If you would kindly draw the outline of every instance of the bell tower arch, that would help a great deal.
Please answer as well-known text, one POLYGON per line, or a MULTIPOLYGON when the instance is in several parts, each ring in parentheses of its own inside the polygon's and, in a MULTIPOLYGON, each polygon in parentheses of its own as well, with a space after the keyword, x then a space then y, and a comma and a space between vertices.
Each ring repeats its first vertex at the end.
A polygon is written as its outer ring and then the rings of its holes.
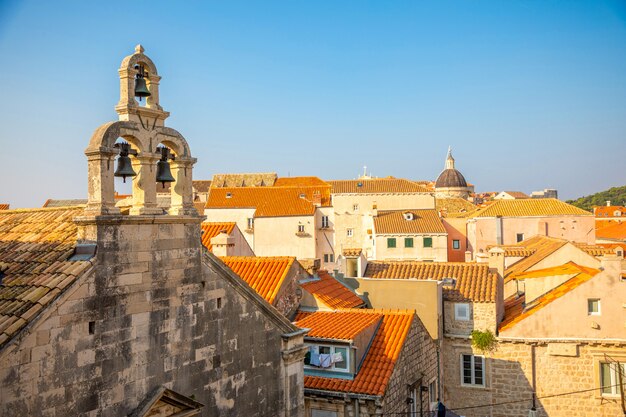
POLYGON ((174 180, 171 187, 171 203, 167 215, 199 216, 193 205, 192 176, 193 166, 197 160, 192 157, 187 141, 180 133, 164 124, 170 112, 164 111, 159 102, 159 83, 161 79, 152 60, 144 54, 144 47, 137 45, 133 54, 124 58, 118 71, 120 80, 120 100, 115 108, 120 120, 106 123, 96 129, 85 152, 88 162, 88 202, 85 211, 85 216, 120 215, 120 210, 115 206, 114 189, 114 172, 115 160, 119 153, 119 147, 115 146, 116 139, 123 138, 132 146, 131 164, 136 176, 132 177, 132 186, 133 200, 129 215, 162 215, 164 209, 157 207, 156 185, 157 181, 157 162, 162 159, 162 152, 157 148, 160 143, 168 148, 170 157, 161 165, 170 168, 174 180), (138 94, 146 99, 146 105, 141 107, 135 98, 138 94), (141 92, 136 91, 139 85, 143 86, 141 92))

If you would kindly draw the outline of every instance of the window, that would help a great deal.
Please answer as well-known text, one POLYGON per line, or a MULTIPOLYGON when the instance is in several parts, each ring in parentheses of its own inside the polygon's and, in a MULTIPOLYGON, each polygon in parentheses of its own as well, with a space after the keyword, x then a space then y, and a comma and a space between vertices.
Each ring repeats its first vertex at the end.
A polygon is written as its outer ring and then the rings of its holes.
POLYGON ((619 378, 620 372, 622 376, 622 384, 626 384, 626 363, 616 363, 600 363, 600 379, 601 391, 603 395, 620 395, 619 378))
POLYGON ((322 345, 310 345, 308 351, 305 355, 304 363, 307 369, 321 369, 342 372, 349 372, 349 351, 347 347, 322 345))
POLYGON ((357 204, 353 204, 353 211, 358 211, 359 209, 359 205, 357 204))
POLYGON ((324 254, 324 262, 327 263, 329 262, 329 258, 328 254, 324 254))
POLYGON ((352 237, 353 235, 353 229, 349 228, 347 230, 347 237, 352 237))
POLYGON ((599 315, 601 314, 600 309, 600 299, 588 299, 588 314, 591 315, 599 315))
POLYGON ((247 228, 249 229, 253 229, 254 227, 254 218, 247 218, 247 228))
POLYGON ((460 249, 460 240, 455 239, 452 241, 452 245, 453 249, 457 250, 460 249))
POLYGON ((464 321, 469 321, 470 319, 470 313, 469 304, 467 303, 456 303, 454 304, 455 312, 455 320, 464 321))
POLYGON ((305 226, 303 225, 298 225, 298 233, 304 233, 305 231, 305 226))
POLYGON ((334 254, 329 254, 329 259, 331 263, 334 262, 334 254))
POLYGON ((396 248, 396 238, 387 238, 387 248, 396 248))
POLYGON ((330 263, 334 262, 334 254, 330 253, 332 254, 324 254, 324 262, 327 263, 331 262, 330 263))
POLYGON ((336 411, 326 410, 315 409, 311 409, 311 417, 337 417, 337 413, 336 411))
POLYGON ((404 243, 405 248, 413 248, 414 246, 414 242, 413 238, 405 238, 404 243))
POLYGON ((232 193, 228 192, 226 194, 226 198, 232 198, 232 193))
POLYGON ((484 386, 484 379, 485 375, 484 366, 484 357, 467 354, 461 354, 461 384, 465 385, 484 386))
POLYGON ((516 242, 522 242, 524 239, 524 233, 517 233, 516 236, 516 242))
POLYGON ((423 240, 423 247, 426 248, 432 248, 433 244, 432 237, 424 237, 423 240))
POLYGON ((437 396, 437 387, 436 380, 434 380, 429 384, 428 388, 429 402, 431 405, 431 409, 434 409, 432 405, 437 403, 438 394, 437 396))
POLYGON ((328 228, 329 226, 329 217, 327 215, 323 215, 321 219, 321 227, 324 228, 328 228))

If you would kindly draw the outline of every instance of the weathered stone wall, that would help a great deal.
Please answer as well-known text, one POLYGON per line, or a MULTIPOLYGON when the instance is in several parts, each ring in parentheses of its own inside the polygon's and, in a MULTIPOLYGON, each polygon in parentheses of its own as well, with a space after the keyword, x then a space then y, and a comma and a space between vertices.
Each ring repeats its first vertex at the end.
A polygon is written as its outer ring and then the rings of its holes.
POLYGON ((495 335, 496 331, 496 303, 486 303, 468 302, 470 310, 470 320, 464 321, 455 319, 455 310, 454 306, 455 302, 444 301, 444 330, 445 334, 460 335, 469 335, 472 330, 491 330, 495 335))
POLYGON ((219 269, 220 261, 210 255, 202 262, 199 219, 180 219, 180 223, 150 223, 132 216, 121 220, 119 216, 107 224, 85 224, 81 238, 97 241, 98 249, 95 269, 90 275, 82 277, 38 320, 0 353, 0 415, 7 417, 29 415, 52 416, 127 416, 156 387, 163 385, 206 405, 202 410, 202 416, 266 416, 301 415, 303 411, 303 373, 297 347, 287 345, 281 335, 285 331, 268 312, 273 307, 255 304, 219 269), (293 350, 291 364, 285 367, 281 358, 286 347, 293 350))
POLYGON ((458 414, 473 417, 491 416, 498 417, 526 417, 532 404, 533 381, 532 362, 532 350, 535 349, 535 372, 538 416, 555 417, 616 416, 621 415, 621 407, 617 397, 601 396, 599 390, 599 363, 606 360, 605 353, 621 361, 626 361, 626 344, 596 344, 561 342, 522 343, 500 340, 498 350, 492 354, 486 355, 486 370, 485 387, 463 387, 460 383, 460 354, 473 352, 469 340, 445 338, 443 352, 444 374, 444 404, 458 414), (553 395, 587 390, 588 391, 564 395, 553 395), (486 404, 494 404, 486 407, 468 408, 486 404))
MULTIPOLYGON (((407 385, 417 385, 418 395, 422 395, 422 401, 425 412, 428 408, 428 392, 420 392, 419 385, 427 386, 429 381, 437 377, 437 344, 430 336, 417 316, 415 316, 410 330, 399 358, 396 363, 383 400, 383 414, 400 413, 409 411, 406 399, 411 395, 407 385)), ((416 408, 419 410, 419 400, 416 408)))

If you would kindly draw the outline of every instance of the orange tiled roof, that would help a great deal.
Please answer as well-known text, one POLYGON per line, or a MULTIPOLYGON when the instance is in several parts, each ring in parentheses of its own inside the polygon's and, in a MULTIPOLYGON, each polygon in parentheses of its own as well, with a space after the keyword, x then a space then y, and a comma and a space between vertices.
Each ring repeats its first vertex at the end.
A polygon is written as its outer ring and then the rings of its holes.
POLYGON ((324 270, 318 270, 318 275, 320 279, 315 281, 310 281, 300 284, 304 289, 310 293, 317 299, 330 308, 336 309, 341 308, 355 308, 365 305, 364 301, 342 284, 324 270))
POLYGON ((362 249, 360 248, 345 248, 344 250, 343 248, 342 254, 343 256, 352 258, 353 257, 358 257, 361 255, 362 251, 362 249))
POLYGON ((626 207, 622 206, 595 206, 594 209, 594 213, 596 217, 600 218, 605 217, 619 217, 626 216, 626 207), (615 216, 615 212, 619 212, 621 215, 615 216))
POLYGON ((306 177, 284 177, 278 178, 274 184, 277 187, 281 186, 302 187, 330 187, 330 184, 323 180, 317 177, 313 176, 306 177))
POLYGON ((565 264, 557 266, 530 271, 516 273, 511 275, 510 278, 516 280, 522 280, 534 278, 540 278, 552 276, 566 275, 570 275, 582 273, 596 274, 599 270, 592 268, 581 266, 571 261, 565 264))
POLYGON ((430 191, 425 187, 415 182, 406 179, 390 178, 378 178, 374 179, 342 180, 335 180, 327 181, 332 187, 332 194, 339 194, 372 193, 374 194, 393 193, 429 193, 430 191))
MULTIPOLYGON (((358 310, 358 315, 370 315, 376 317, 382 315, 382 321, 360 368, 353 380, 305 375, 304 382, 305 388, 338 392, 347 392, 361 394, 383 396, 386 390, 397 360, 400 355, 414 319, 414 311, 368 310, 358 310)), ((333 328, 341 328, 351 321, 346 318, 351 313, 349 309, 333 312, 317 312, 309 314, 305 318, 311 328, 319 316, 321 321, 323 315, 333 318, 334 324, 333 328)), ((295 324, 300 326, 301 321, 295 324)))
POLYGON ((9 210, 10 206, 10 204, 0 204, 0 210, 9 210))
POLYGON ((369 261, 363 276, 367 278, 396 279, 441 280, 445 278, 456 278, 455 287, 448 287, 444 286, 443 291, 444 299, 448 301, 462 301, 471 300, 477 302, 495 302, 497 285, 497 275, 489 272, 489 268, 487 264, 478 263, 448 262, 389 261, 369 261))
MULTIPOLYGON (((79 206, 87 204, 87 199, 48 199, 42 207, 45 208, 71 207, 79 206)), ((117 194, 116 197, 117 199, 117 194)))
POLYGON ((253 288, 258 294, 271 304, 273 304, 288 273, 295 261, 294 257, 242 257, 232 256, 230 257, 221 257, 222 261, 253 288))
POLYGON ((583 216, 592 216, 591 213, 574 206, 553 198, 547 198, 545 199, 525 199, 503 200, 497 200, 485 208, 477 212, 473 217, 495 217, 499 216, 506 217, 552 216, 572 215, 583 216))
POLYGON ((316 312, 302 317, 301 315, 295 323, 298 327, 310 329, 306 336, 312 338, 333 339, 338 340, 351 341, 366 328, 381 320, 383 314, 377 313, 372 314, 369 310, 357 309, 355 310, 339 310, 327 312, 316 312))
POLYGON ((425 209, 421 210, 409 210, 387 211, 379 211, 378 216, 374 217, 374 227, 377 234, 423 234, 438 233, 445 234, 446 230, 436 211, 432 209, 425 209), (412 220, 406 220, 406 214, 412 214, 412 220))
POLYGON ((68 261, 69 257, 73 254, 77 237, 77 227, 73 221, 74 217, 82 214, 84 208, 66 208, 9 210, 0 212, 0 270, 4 276, 0 281, 0 348, 37 316, 44 308, 50 304, 91 265, 91 261, 68 261))
POLYGON ((210 242, 212 238, 224 231, 229 235, 231 234, 236 224, 235 222, 203 222, 201 226, 203 234, 202 235, 202 244, 210 251, 212 250, 212 246, 210 242))
POLYGON ((224 187, 220 188, 212 188, 205 208, 256 208, 255 217, 309 216, 314 214, 316 207, 313 200, 319 195, 322 206, 330 206, 330 191, 328 187, 235 187, 231 188, 224 187))
POLYGON ((597 257, 602 256, 606 254, 614 254, 613 248, 600 246, 601 245, 593 245, 585 244, 577 242, 571 242, 576 246, 590 255, 597 257))
MULTIPOLYGON (((503 321, 499 324, 499 331, 503 331, 508 329, 552 302, 593 278, 600 270, 580 266, 576 265, 565 267, 570 271, 579 271, 577 274, 562 284, 556 287, 534 300, 529 304, 525 306, 525 296, 518 297, 514 295, 505 300, 505 313, 503 321)), ((543 272, 548 276, 557 272, 554 268, 548 268, 543 272)))
POLYGON ((460 198, 436 198, 435 201, 436 205, 435 209, 444 217, 457 217, 458 214, 464 215, 470 212, 474 212, 478 207, 472 203, 464 199, 460 198))
MULTIPOLYGON (((515 245, 510 245, 509 248, 518 247, 533 252, 529 255, 510 266, 505 271, 505 283, 510 280, 510 275, 528 270, 530 268, 568 243, 567 240, 538 235, 520 242, 515 245)), ((505 250, 505 257, 506 255, 506 248, 505 250)))
POLYGON ((626 241, 626 222, 620 222, 609 226, 596 229, 596 239, 605 239, 622 241, 626 241))
POLYGON ((502 191, 505 193, 509 195, 515 199, 527 199, 531 197, 520 191, 502 191))

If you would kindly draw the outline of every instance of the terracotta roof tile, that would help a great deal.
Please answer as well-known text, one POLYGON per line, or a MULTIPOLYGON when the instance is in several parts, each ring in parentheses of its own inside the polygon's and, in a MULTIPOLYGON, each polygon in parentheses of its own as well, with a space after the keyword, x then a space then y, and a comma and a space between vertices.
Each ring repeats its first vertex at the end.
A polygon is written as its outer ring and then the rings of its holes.
POLYGON ((288 273, 296 259, 289 257, 242 257, 232 256, 230 257, 221 257, 222 261, 253 288, 258 294, 271 304, 273 304, 288 273))
POLYGON ((374 229, 377 234, 433 234, 438 233, 445 234, 446 230, 435 209, 433 210, 425 209, 421 210, 378 211, 378 216, 374 217, 374 229))
POLYGON ((442 280, 446 278, 456 278, 454 287, 443 286, 444 299, 448 301, 462 301, 471 300, 477 302, 495 302, 497 287, 497 275, 489 272, 489 268, 487 264, 478 263, 430 262, 406 261, 370 261, 367 265, 364 277, 369 278, 390 279, 442 280))
POLYGON ((45 208, 73 207, 85 205, 87 204, 87 199, 48 199, 42 207, 45 208))
POLYGON ((210 180, 193 180, 192 182, 192 186, 193 188, 196 192, 205 193, 209 191, 212 181, 210 180))
POLYGON ((322 314, 314 313, 300 319, 295 323, 298 327, 310 329, 306 336, 312 338, 319 338, 351 341, 366 328, 378 322, 382 319, 383 315, 379 313, 373 314, 365 310, 360 309, 348 311, 343 310, 339 311, 323 312, 322 314))
POLYGON ((10 204, 0 204, 0 210, 8 210, 10 208, 10 204))
MULTIPOLYGON (((368 310, 358 310, 358 315, 370 315, 376 317, 382 315, 382 321, 375 335, 361 367, 353 380, 304 375, 305 388, 338 392, 347 392, 361 394, 383 396, 386 390, 397 360, 402 350, 414 319, 414 312, 408 311, 368 310)), ((342 310, 334 312, 316 312, 306 316, 307 324, 315 323, 318 318, 310 318, 316 316, 325 321, 325 316, 331 317, 335 324, 329 329, 340 328, 350 322, 347 315, 351 315, 354 310, 342 310)), ((300 326, 300 321, 295 324, 300 326)))
POLYGON ((276 187, 282 186, 299 187, 328 187, 331 185, 323 180, 317 177, 313 176, 307 177, 282 177, 277 179, 273 185, 276 187))
POLYGON ((210 251, 212 250, 211 239, 219 234, 223 231, 230 236, 236 224, 235 222, 203 222, 201 226, 203 234, 202 235, 202 244, 210 251))
POLYGON ((509 195, 515 199, 527 199, 531 197, 520 191, 502 191, 505 193, 509 195))
POLYGON ((596 239, 604 239, 622 241, 626 241, 626 222, 620 222, 604 227, 596 229, 596 239))
POLYGON ((520 296, 514 295, 505 300, 505 314, 503 320, 499 326, 499 331, 503 331, 509 329, 524 319, 528 317, 555 300, 563 296, 584 283, 588 281, 601 271, 600 270, 580 266, 573 263, 561 267, 549 268, 539 271, 532 271, 527 278, 543 276, 563 275, 567 272, 575 273, 575 275, 566 281, 526 305, 524 295, 520 296))
POLYGON ((586 273, 594 275, 599 272, 599 270, 582 266, 570 261, 571 262, 561 265, 537 270, 522 272, 510 275, 510 279, 521 280, 536 278, 542 278, 551 276, 568 275, 572 275, 582 273, 586 273))
MULTIPOLYGON (((508 282, 512 278, 508 277, 512 274, 519 273, 527 270, 568 243, 567 240, 544 236, 538 235, 517 243, 519 244, 507 246, 512 249, 516 247, 531 252, 529 255, 510 266, 505 271, 505 282, 508 282)), ((503 247, 506 256, 507 247, 503 247)))
POLYGON ((468 213, 476 211, 478 207, 472 203, 464 199, 460 198, 439 198, 435 200, 436 205, 434 206, 438 213, 441 213, 442 217, 465 217, 468 213))
POLYGON ((73 253, 76 241, 77 227, 73 221, 74 217, 82 214, 83 208, 77 207, 54 208, 1 211, 0 216, 0 270, 4 276, 0 285, 0 330, 5 336, 0 335, 0 347, 7 342, 27 324, 34 319, 41 310, 54 301, 59 294, 91 266, 90 261, 67 261, 73 253))
POLYGON ((579 216, 592 216, 591 213, 556 199, 551 198, 541 199, 536 199, 497 200, 485 208, 477 212, 473 217, 495 217, 499 216, 506 217, 550 216, 574 215, 579 216))
POLYGON ((353 308, 365 305, 364 301, 342 284, 330 275, 324 270, 318 270, 319 280, 302 283, 301 286, 318 300, 330 308, 334 309, 343 308, 353 308))
POLYGON ((330 186, 324 187, 252 187, 212 188, 205 208, 256 208, 255 217, 309 216, 314 214, 316 207, 315 200, 319 199, 321 206, 330 206, 330 186))
POLYGON ((250 187, 273 186, 277 178, 277 173, 234 173, 230 174, 214 174, 210 189, 222 187, 250 187))
POLYGON ((595 206, 594 209, 594 213, 596 217, 600 218, 611 217, 621 217, 626 216, 626 207, 622 206, 595 206), (616 212, 620 213, 616 216, 615 214, 616 212))
POLYGON ((343 256, 352 258, 357 257, 359 257, 362 253, 362 249, 360 248, 345 248, 344 250, 343 248, 342 254, 343 256))
POLYGON ((332 187, 332 194, 355 194, 362 193, 375 194, 398 193, 429 193, 430 191, 425 187, 413 181, 396 178, 373 178, 371 179, 345 180, 337 180, 327 181, 332 187))
POLYGON ((585 244, 577 242, 571 242, 576 246, 590 255, 597 257, 602 256, 608 254, 615 254, 614 248, 606 247, 598 245, 593 245, 585 244))

